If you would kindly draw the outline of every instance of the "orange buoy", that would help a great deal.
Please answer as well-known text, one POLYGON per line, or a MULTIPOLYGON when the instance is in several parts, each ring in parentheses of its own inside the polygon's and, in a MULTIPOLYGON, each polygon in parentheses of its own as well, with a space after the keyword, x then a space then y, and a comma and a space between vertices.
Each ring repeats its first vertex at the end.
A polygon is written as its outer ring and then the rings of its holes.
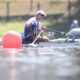
POLYGON ((10 31, 6 33, 5 33, 2 38, 2 47, 5 48, 20 48, 22 44, 22 40, 20 35, 18 35, 20 34, 14 31, 10 31))

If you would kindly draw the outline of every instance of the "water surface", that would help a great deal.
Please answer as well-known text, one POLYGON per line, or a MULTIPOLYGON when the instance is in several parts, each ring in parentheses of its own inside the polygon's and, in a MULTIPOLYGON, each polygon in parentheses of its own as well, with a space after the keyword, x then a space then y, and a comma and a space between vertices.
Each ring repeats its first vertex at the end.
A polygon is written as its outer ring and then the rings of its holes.
POLYGON ((80 80, 80 48, 78 47, 45 47, 31 48, 27 48, 29 47, 21 49, 20 50, 16 52, 16 50, 12 49, 14 50, 7 50, 9 51, 2 49, 0 49, 0 80, 80 80))

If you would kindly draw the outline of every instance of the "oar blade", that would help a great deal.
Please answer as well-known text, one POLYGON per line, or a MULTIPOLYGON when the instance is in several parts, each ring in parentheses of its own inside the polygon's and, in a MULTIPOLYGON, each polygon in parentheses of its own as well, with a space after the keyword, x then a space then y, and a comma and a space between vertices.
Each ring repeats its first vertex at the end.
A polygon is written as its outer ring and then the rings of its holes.
POLYGON ((27 47, 37 47, 37 45, 32 43, 27 45, 29 46, 27 47))

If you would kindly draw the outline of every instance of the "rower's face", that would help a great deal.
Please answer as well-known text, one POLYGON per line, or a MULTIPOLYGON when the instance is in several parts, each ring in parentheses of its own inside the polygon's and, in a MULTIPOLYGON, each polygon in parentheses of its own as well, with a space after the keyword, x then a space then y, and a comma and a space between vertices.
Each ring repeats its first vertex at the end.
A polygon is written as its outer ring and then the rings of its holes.
POLYGON ((44 15, 39 14, 38 16, 37 14, 37 19, 39 20, 43 20, 44 19, 44 15))

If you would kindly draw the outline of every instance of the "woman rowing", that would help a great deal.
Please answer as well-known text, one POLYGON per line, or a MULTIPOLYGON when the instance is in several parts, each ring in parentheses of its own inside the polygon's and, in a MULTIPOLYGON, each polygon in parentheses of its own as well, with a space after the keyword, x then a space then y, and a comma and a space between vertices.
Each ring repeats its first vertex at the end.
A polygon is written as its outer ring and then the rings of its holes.
POLYGON ((80 29, 79 24, 77 20, 73 20, 73 21, 70 27, 70 31, 68 33, 68 37, 66 38, 71 38, 72 40, 73 41, 75 41, 73 40, 77 38, 80 37, 80 29))
MULTIPOLYGON (((35 17, 32 17, 26 22, 24 30, 24 34, 23 43, 31 43, 35 40, 36 36, 36 35, 34 34, 39 33, 42 31, 41 22, 40 21, 44 19, 46 17, 46 13, 42 10, 38 10, 35 14, 35 17)), ((35 41, 40 42, 49 41, 49 40, 41 37, 37 37, 39 38, 35 41)), ((44 30, 43 29, 43 31, 44 31, 44 30)))
POLYGON ((79 28, 79 25, 78 20, 73 20, 72 25, 71 23, 70 30, 71 30, 75 28, 79 28))

